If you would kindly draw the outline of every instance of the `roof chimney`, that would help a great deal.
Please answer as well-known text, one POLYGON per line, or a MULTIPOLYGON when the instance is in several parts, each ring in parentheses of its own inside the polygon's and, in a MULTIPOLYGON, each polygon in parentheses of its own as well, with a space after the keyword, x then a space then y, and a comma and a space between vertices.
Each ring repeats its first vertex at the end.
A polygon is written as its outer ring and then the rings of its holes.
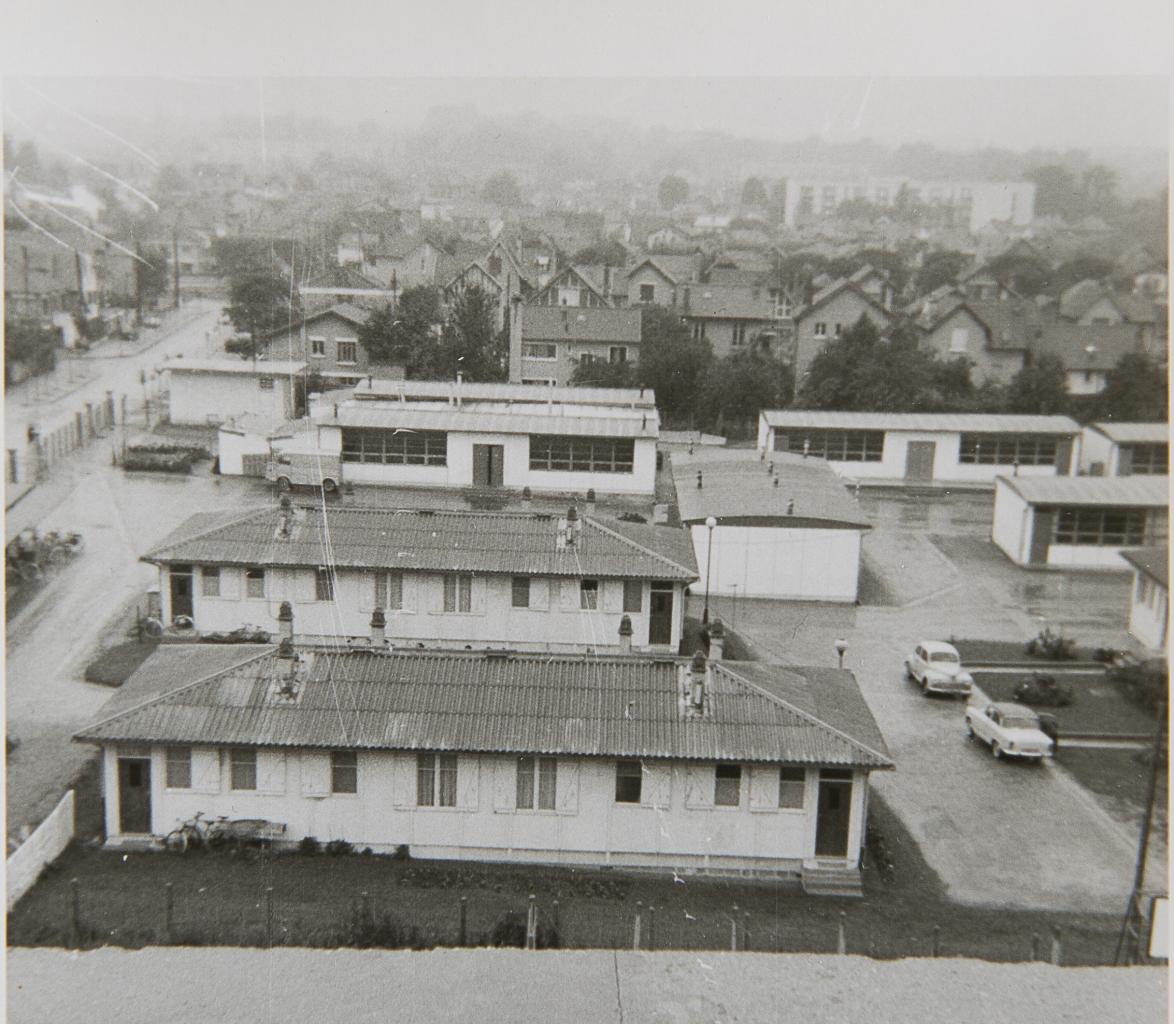
POLYGON ((385 639, 386 627, 386 617, 384 611, 381 607, 376 607, 373 611, 370 622, 370 632, 372 644, 376 646, 384 646, 386 641, 385 639))
POLYGON ((701 470, 697 470, 697 489, 703 489, 703 475, 701 470))
POLYGON ((280 509, 277 533, 277 537, 281 539, 287 539, 291 536, 293 531, 294 517, 292 502, 288 495, 282 495, 279 503, 280 509))
POLYGON ((703 711, 705 703, 707 678, 709 673, 706 657, 702 651, 698 649, 691 660, 688 669, 688 701, 692 710, 699 713, 703 711))
POLYGON ((574 547, 581 533, 582 529, 582 523, 580 519, 576 508, 573 506, 568 509, 566 520, 566 547, 574 547))
POLYGON ((287 639, 292 646, 293 634, 293 622, 294 618, 292 604, 288 601, 283 601, 280 605, 277 618, 280 638, 283 644, 287 639))
POLYGON ((296 659, 296 655, 292 639, 284 636, 280 641, 277 654, 280 659, 291 660, 296 659))
POLYGON ((621 652, 625 654, 631 653, 632 645, 633 626, 629 615, 624 614, 621 619, 618 632, 620 639, 619 643, 621 652))
POLYGON ((709 657, 710 661, 718 661, 722 659, 724 651, 725 635, 724 627, 720 619, 715 619, 712 623, 709 629, 709 657))
POLYGON ((587 513, 593 515, 595 512, 596 500, 596 494, 594 488, 589 488, 586 493, 586 503, 587 513))
POLYGON ((528 485, 523 487, 521 497, 521 504, 524 509, 529 509, 531 506, 532 493, 531 489, 528 485))

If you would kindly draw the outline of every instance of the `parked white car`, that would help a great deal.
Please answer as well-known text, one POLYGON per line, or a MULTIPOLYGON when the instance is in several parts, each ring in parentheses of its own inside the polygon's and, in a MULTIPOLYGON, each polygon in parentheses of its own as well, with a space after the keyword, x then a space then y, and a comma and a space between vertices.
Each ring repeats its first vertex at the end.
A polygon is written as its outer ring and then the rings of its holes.
POLYGON ((904 661, 906 677, 918 683, 923 691, 967 696, 972 692, 973 680, 969 672, 963 669, 958 651, 950 644, 937 641, 920 641, 904 661))
POLYGON ((969 705, 965 714, 967 736, 988 743, 994 758, 1014 757, 1039 761, 1054 754, 1053 741, 1041 730, 1039 716, 1026 706, 1010 702, 992 702, 983 707, 969 705))

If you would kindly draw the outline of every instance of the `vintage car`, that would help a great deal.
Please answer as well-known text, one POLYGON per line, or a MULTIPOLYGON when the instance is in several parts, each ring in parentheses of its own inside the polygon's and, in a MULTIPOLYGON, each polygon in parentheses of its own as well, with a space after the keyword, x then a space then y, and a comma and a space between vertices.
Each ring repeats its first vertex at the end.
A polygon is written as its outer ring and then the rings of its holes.
POLYGON ((970 674, 963 669, 958 651, 950 644, 936 641, 920 641, 904 661, 906 677, 918 683, 926 694, 931 692, 969 696, 974 682, 970 674))
POLYGON ((995 758, 1012 757, 1040 761, 1054 754, 1053 740, 1042 731, 1039 717, 1030 707, 1010 702, 993 702, 984 706, 970 705, 965 712, 966 730, 968 738, 977 738, 988 744, 995 758))

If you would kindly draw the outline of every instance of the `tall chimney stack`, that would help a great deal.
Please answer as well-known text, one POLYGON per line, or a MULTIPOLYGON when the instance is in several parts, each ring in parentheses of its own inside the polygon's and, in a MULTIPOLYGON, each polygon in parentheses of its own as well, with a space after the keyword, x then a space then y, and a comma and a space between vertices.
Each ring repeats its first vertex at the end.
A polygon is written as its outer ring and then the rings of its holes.
POLYGON ((586 493, 586 505, 587 513, 592 515, 595 513, 596 501, 596 494, 594 488, 589 488, 586 493))
POLYGON ((381 607, 376 607, 373 612, 370 622, 370 632, 372 645, 381 647, 385 645, 386 641, 385 637, 386 631, 386 617, 384 611, 381 607))
POLYGON ((280 604, 277 618, 279 635, 282 641, 287 640, 292 644, 293 636, 293 622, 294 618, 292 604, 288 601, 284 601, 280 604))
POLYGON ((719 661, 723 658, 725 638, 725 629, 720 619, 715 619, 710 627, 709 632, 710 647, 709 648, 709 657, 710 661, 719 661))
POLYGON ((705 697, 705 691, 708 669, 706 658, 703 652, 699 649, 695 653, 689 665, 689 703, 695 711, 700 712, 704 709, 705 697))

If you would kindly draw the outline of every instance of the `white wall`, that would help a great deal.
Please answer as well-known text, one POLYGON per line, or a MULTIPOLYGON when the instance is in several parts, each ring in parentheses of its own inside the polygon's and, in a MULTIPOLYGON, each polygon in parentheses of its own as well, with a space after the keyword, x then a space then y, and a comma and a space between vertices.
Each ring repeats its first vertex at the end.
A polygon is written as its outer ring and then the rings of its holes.
POLYGON ((1122 558, 1120 552, 1127 547, 1119 547, 1088 545, 1072 545, 1051 543, 1048 550, 1047 564, 1052 566, 1123 570, 1130 568, 1129 564, 1122 558))
MULTIPOLYGON (((151 750, 152 830, 162 836, 198 811, 235 818, 259 818, 286 825, 290 842, 310 835, 324 842, 336 838, 384 852, 406 843, 414 856, 440 858, 726 869, 795 870, 814 855, 819 770, 808 769, 804 809, 780 810, 777 806, 777 766, 743 767, 740 807, 713 807, 713 765, 646 761, 641 805, 616 804, 614 759, 559 759, 555 811, 516 810, 516 759, 509 755, 459 755, 456 808, 416 807, 416 754, 379 751, 358 751, 358 794, 330 794, 329 752, 273 749, 258 751, 258 792, 229 791, 228 752, 206 747, 193 751, 192 791, 165 788, 165 748, 151 750)), ((862 840, 867 774, 854 773, 847 863, 856 864, 862 840)), ((103 750, 107 836, 117 838, 119 821, 116 747, 103 750)))
POLYGON ((1135 569, 1131 597, 1128 633, 1152 651, 1165 651, 1167 645, 1169 608, 1169 594, 1168 589, 1135 569))
POLYGON ((1103 465, 1102 476, 1117 476, 1118 466, 1119 447, 1104 434, 1085 426, 1081 436, 1080 468, 1082 472, 1089 473, 1094 462, 1103 465))
MULTIPOLYGON (((402 610, 387 609, 386 638, 395 645, 424 641, 428 647, 497 644, 507 643, 522 650, 577 650, 589 645, 613 649, 619 645, 618 629, 623 615, 623 580, 600 579, 599 608, 593 612, 581 609, 579 578, 532 577, 531 608, 512 608, 512 577, 503 575, 473 576, 470 613, 443 612, 443 576, 437 573, 404 573, 402 610)), ((201 632, 230 631, 248 623, 278 633, 277 616, 282 600, 293 603, 295 635, 301 638, 368 637, 374 602, 374 571, 339 570, 333 603, 315 600, 315 572, 310 569, 267 569, 264 598, 247 598, 243 568, 223 566, 220 571, 221 597, 203 597, 198 566, 194 582, 194 623, 201 632)), ((633 647, 648 648, 650 583, 644 580, 640 613, 627 613, 633 623, 633 647)), ((654 648, 675 653, 680 643, 684 585, 674 584, 672 643, 654 648)), ((170 591, 167 569, 159 571, 165 621, 171 620, 170 591)))
MULTIPOLYGON (((656 459, 656 438, 639 438, 634 441, 633 471, 629 473, 541 471, 529 469, 529 435, 477 433, 450 431, 447 435, 447 464, 443 466, 386 465, 343 462, 344 480, 360 484, 390 484, 447 487, 473 487, 474 444, 502 445, 503 449, 502 486, 519 490, 527 485, 534 491, 584 492, 592 488, 598 493, 654 494, 656 459)), ((319 433, 323 449, 341 454, 341 431, 335 427, 323 427, 319 433)))
POLYGON ((219 470, 222 475, 241 475, 243 471, 243 456, 247 454, 269 455, 270 445, 267 439, 259 435, 245 434, 221 430, 218 434, 218 448, 219 470))
POLYGON ((206 425, 210 422, 221 422, 233 416, 251 413, 278 419, 289 418, 293 413, 292 384, 288 376, 266 374, 260 369, 256 375, 236 373, 193 373, 169 371, 169 413, 171 422, 177 424, 206 425), (262 390, 258 383, 259 376, 271 376, 275 384, 271 390, 262 390))
POLYGON ((1030 556, 1034 518, 1031 506, 1003 480, 996 481, 992 523, 992 541, 1016 564, 1026 564, 1030 556))
POLYGON ((1066 387, 1069 394, 1080 395, 1097 394, 1104 390, 1107 382, 1106 372, 1098 371, 1069 370, 1066 375, 1066 387))
POLYGON ((6 861, 6 884, 7 910, 11 911, 20 898, 33 886, 44 867, 55 860, 75 836, 75 790, 69 789, 50 814, 6 861))
MULTIPOLYGON (((776 598, 853 603, 857 597, 861 534, 859 530, 720 525, 713 529, 713 554, 710 569, 709 592, 714 595, 776 598)), ((690 529, 701 579, 692 586, 695 593, 704 594, 709 531, 704 524, 695 524, 690 529)))

